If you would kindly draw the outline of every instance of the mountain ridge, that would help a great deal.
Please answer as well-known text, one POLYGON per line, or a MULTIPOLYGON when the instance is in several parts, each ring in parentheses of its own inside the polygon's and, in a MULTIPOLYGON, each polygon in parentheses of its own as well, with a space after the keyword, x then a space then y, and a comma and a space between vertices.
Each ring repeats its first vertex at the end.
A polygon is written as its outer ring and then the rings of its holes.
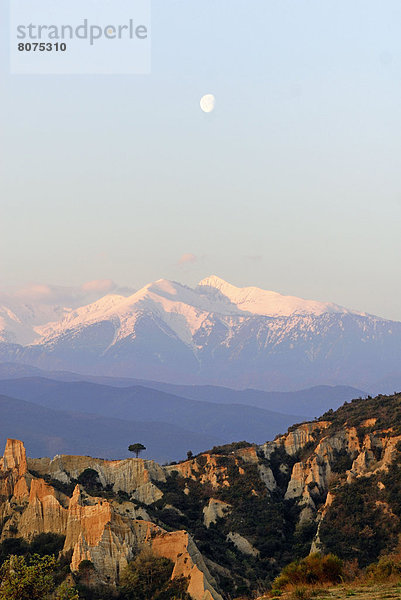
POLYGON ((45 371, 32 366, 15 363, 0 363, 0 380, 11 380, 33 378, 37 377, 51 380, 69 382, 80 382, 85 381, 118 388, 125 388, 135 386, 139 386, 167 392, 182 398, 220 404, 238 404, 257 407, 283 414, 301 414, 307 417, 316 417, 331 408, 336 409, 344 403, 358 397, 365 397, 368 392, 348 386, 317 386, 291 392, 267 391, 251 388, 237 390, 222 386, 173 384, 152 380, 129 378, 120 378, 90 375, 63 371, 45 371))
POLYGON ((224 385, 238 388, 253 387, 264 389, 294 390, 319 385, 349 385, 365 390, 375 381, 383 379, 398 371, 401 363, 401 323, 354 311, 329 303, 321 303, 252 288, 237 288, 214 276, 204 279, 194 288, 161 279, 127 297, 116 294, 107 295, 93 303, 70 311, 60 320, 36 327, 39 338, 33 343, 26 346, 3 341, 0 345, 0 360, 27 363, 50 370, 82 370, 88 373, 159 380, 171 383, 224 385))

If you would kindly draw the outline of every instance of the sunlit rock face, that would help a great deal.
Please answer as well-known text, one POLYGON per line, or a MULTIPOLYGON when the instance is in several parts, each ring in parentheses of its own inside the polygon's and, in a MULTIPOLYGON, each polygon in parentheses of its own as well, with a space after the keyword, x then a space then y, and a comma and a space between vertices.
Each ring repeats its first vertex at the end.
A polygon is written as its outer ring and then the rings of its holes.
POLYGON ((204 600, 222 600, 221 595, 217 593, 213 587, 214 581, 207 568, 202 556, 188 533, 184 531, 176 531, 178 532, 165 533, 154 538, 152 542, 152 549, 157 555, 167 557, 175 563, 173 577, 189 577, 190 581, 188 592, 192 598, 204 600))
POLYGON ((100 483, 104 486, 111 486, 115 492, 122 491, 128 493, 135 489, 136 498, 145 504, 150 504, 160 497, 160 493, 154 483, 167 480, 163 468, 153 461, 138 459, 132 459, 109 461, 80 456, 57 456, 53 459, 46 458, 38 459, 29 459, 29 468, 41 474, 48 474, 53 478, 66 483, 77 478, 85 469, 92 468, 98 473, 100 483))
POLYGON ((71 570, 77 571, 81 562, 86 559, 92 562, 100 579, 107 583, 115 583, 135 552, 145 545, 151 546, 157 555, 169 557, 175 564, 173 577, 189 577, 189 592, 194 600, 221 600, 221 596, 213 588, 213 579, 188 532, 167 533, 152 522, 145 520, 147 513, 142 507, 135 511, 128 502, 120 503, 82 494, 80 486, 76 485, 71 497, 58 490, 39 475, 66 484, 77 478, 86 469, 96 470, 105 486, 116 486, 118 490, 137 498, 144 504, 153 502, 163 494, 152 481, 165 481, 166 476, 162 468, 154 462, 137 459, 130 459, 123 461, 104 461, 87 457, 59 456, 54 459, 27 459, 23 443, 17 440, 8 440, 3 457, 0 461, 0 477, 2 497, 7 499, 0 504, 0 517, 5 523, 0 540, 16 535, 31 541, 37 534, 49 532, 66 536, 63 552, 72 551, 71 570))

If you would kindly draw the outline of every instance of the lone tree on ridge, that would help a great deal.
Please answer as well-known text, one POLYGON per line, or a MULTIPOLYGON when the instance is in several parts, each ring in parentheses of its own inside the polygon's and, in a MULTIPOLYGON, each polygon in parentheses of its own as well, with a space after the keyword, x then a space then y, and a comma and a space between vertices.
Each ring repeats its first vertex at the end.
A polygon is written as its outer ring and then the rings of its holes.
POLYGON ((142 451, 146 450, 146 448, 143 444, 139 443, 134 443, 136 444, 129 445, 128 450, 131 452, 135 453, 136 457, 137 458, 142 451))

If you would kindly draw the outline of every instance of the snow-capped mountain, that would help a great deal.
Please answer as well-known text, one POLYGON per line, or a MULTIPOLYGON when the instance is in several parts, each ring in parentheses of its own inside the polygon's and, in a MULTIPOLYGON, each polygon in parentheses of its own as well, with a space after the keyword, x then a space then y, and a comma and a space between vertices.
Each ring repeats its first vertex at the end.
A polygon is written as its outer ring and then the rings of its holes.
POLYGON ((9 297, 3 297, 0 301, 0 342, 27 344, 34 342, 38 338, 38 334, 35 328, 40 326, 56 319, 62 319, 71 309, 60 306, 54 305, 26 303, 9 297))
POLYGON ((285 296, 273 291, 268 291, 255 287, 238 288, 215 276, 211 276, 202 280, 198 285, 198 289, 202 292, 212 294, 214 289, 219 292, 240 310, 256 315, 275 317, 298 315, 320 315, 326 313, 338 313, 349 314, 352 312, 343 307, 330 303, 325 303, 303 299, 291 296, 285 296))
MULTIPOLYGON (((3 343, 0 347, 0 359, 21 361, 46 368, 59 368, 87 372, 178 382, 222 384, 233 387, 251 387, 291 389, 324 383, 357 385, 362 388, 370 382, 398 370, 401 363, 401 324, 350 310, 334 304, 305 300, 253 287, 238 288, 213 275, 204 279, 194 288, 165 280, 156 281, 127 297, 116 294, 109 294, 88 305, 68 310, 56 318, 34 327, 36 339, 29 344, 13 345, 3 343)), ((7 323, 4 319, 2 339, 7 342, 7 323)))
MULTIPOLYGON (((40 340, 42 336, 40 329, 49 323, 63 320, 67 315, 84 304, 93 303, 104 296, 106 290, 112 288, 119 290, 112 280, 96 280, 87 282, 79 287, 54 286, 32 284, 24 288, 15 290, 14 292, 0 293, 0 342, 5 342, 24 345, 30 344, 40 340)), ((129 292, 128 288, 123 288, 125 295, 129 292)))

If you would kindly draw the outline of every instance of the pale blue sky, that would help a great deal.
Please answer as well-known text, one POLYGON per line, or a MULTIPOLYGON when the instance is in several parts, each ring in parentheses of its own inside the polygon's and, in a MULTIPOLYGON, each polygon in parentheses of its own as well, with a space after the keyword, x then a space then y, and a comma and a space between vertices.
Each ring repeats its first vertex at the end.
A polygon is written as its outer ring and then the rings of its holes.
POLYGON ((5 4, 0 9, 1 28, 0 165, 0 286, 19 285, 29 281, 76 286, 89 279, 108 278, 136 288, 161 276, 191 284, 212 272, 238 285, 255 285, 288 294, 329 301, 401 320, 400 233, 401 209, 401 3, 397 0, 152 0, 153 69, 150 76, 9 76, 5 4), (201 95, 214 92, 217 102, 215 113, 205 116, 198 107, 201 95), (177 265, 183 253, 194 253, 198 262, 177 265))

